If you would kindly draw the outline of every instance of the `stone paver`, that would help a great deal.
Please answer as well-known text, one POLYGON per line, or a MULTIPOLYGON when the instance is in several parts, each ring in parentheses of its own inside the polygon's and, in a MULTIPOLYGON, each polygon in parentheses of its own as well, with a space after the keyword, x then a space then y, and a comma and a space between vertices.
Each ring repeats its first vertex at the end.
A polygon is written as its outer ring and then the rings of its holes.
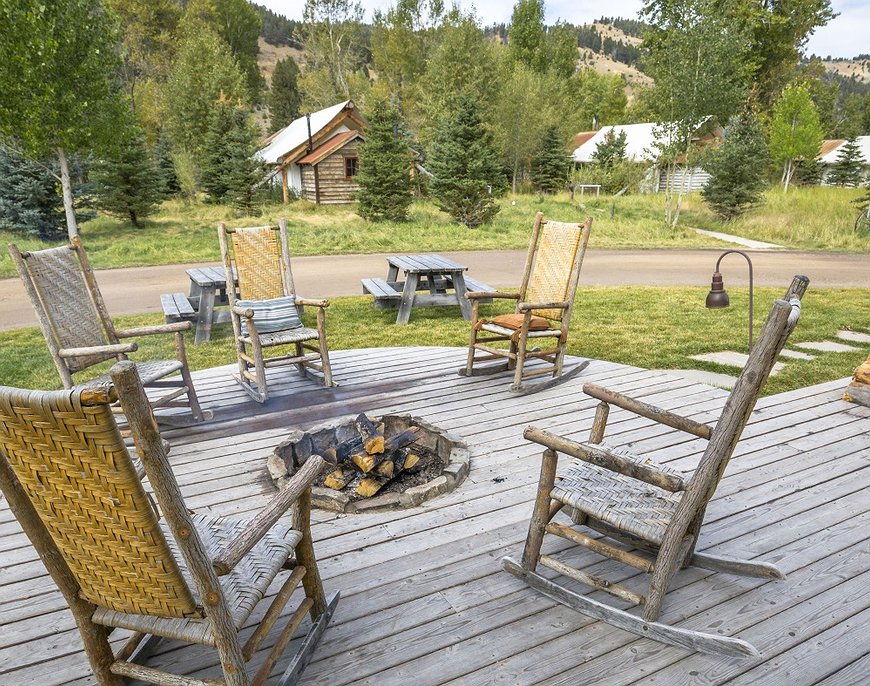
POLYGON ((837 332, 837 337, 843 340, 859 343, 870 344, 870 334, 860 332, 845 330, 841 330, 837 332))
MULTIPOLYGON (((691 359, 742 369, 745 365, 749 355, 732 351, 723 351, 721 352, 716 352, 690 356, 691 359)), ((776 362, 771 372, 771 376, 778 374, 785 366, 782 362, 776 362)))
POLYGON ((852 352, 860 349, 846 344, 830 341, 821 341, 819 342, 808 342, 794 343, 795 347, 823 352, 852 352))
POLYGON ((783 349, 780 354, 780 357, 791 359, 802 360, 811 360, 815 359, 815 356, 802 352, 794 350, 787 349, 783 349))
POLYGON ((736 382, 737 377, 730 375, 719 373, 693 369, 669 369, 665 370, 652 370, 655 371, 660 371, 693 383, 701 383, 730 390, 736 382))

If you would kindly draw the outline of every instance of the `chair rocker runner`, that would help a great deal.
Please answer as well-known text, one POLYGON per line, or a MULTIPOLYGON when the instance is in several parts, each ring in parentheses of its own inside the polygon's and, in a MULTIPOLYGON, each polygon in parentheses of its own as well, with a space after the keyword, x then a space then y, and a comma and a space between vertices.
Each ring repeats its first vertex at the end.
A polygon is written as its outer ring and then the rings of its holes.
POLYGON ((588 360, 579 363, 568 371, 563 371, 563 365, 571 317, 579 276, 592 222, 591 216, 580 224, 545 221, 541 212, 536 215, 520 290, 516 293, 470 292, 465 295, 472 303, 472 326, 466 366, 458 372, 466 377, 514 370, 514 380, 509 390, 520 393, 530 393, 554 386, 576 376, 589 364, 588 360), (487 319, 480 318, 479 301, 493 299, 516 299, 515 313, 487 319), (529 384, 524 383, 525 378, 552 374, 551 380, 529 384), (526 362, 532 358, 548 362, 548 366, 526 369, 526 362), (495 359, 506 359, 501 363, 480 367, 475 365, 495 359), (530 340, 545 343, 550 347, 529 347, 530 340), (508 347, 497 347, 491 344, 508 345, 508 347))
POLYGON ((290 263, 286 221, 281 219, 278 226, 229 228, 222 222, 217 228, 227 279, 227 288, 238 362, 238 374, 233 377, 256 402, 265 403, 268 398, 266 368, 295 365, 303 376, 313 370, 327 387, 334 387, 325 332, 325 309, 329 304, 328 300, 304 299, 296 295, 290 263), (305 328, 299 319, 297 307, 310 306, 317 308, 317 329, 305 328), (264 358, 264 349, 277 346, 293 346, 293 353, 264 358), (234 284, 233 273, 235 267, 238 279, 238 288, 234 284))
MULTIPOLYGON (((213 413, 201 409, 188 366, 183 333, 191 328, 191 322, 144 326, 125 330, 116 329, 109 315, 80 237, 73 237, 67 246, 21 253, 15 244, 9 244, 9 250, 38 319, 50 353, 65 388, 73 388, 76 384, 72 375, 108 360, 126 360, 128 354, 138 350, 138 343, 120 341, 133 338, 170 333, 175 337, 176 359, 141 362, 136 364, 145 387, 156 389, 169 388, 169 392, 150 401, 153 409, 188 407, 191 415, 171 414, 157 414, 158 421, 173 426, 183 426, 212 419, 213 413), (179 373, 181 379, 166 379, 179 373)), ((108 375, 104 374, 80 385, 91 386, 108 382, 108 375)))
POLYGON ((628 631, 665 643, 707 653, 756 658, 759 651, 742 640, 675 627, 658 621, 669 582, 680 567, 694 566, 709 570, 768 579, 785 578, 772 563, 732 559, 694 552, 705 511, 714 493, 777 357, 798 321, 802 297, 809 283, 806 277, 796 275, 784 299, 775 302, 757 342, 714 428, 589 383, 584 386, 584 392, 599 401, 588 442, 579 443, 530 426, 523 436, 545 447, 536 499, 521 562, 503 557, 502 567, 545 595, 582 613, 628 631), (602 443, 610 404, 709 441, 698 466, 690 478, 622 448, 612 448, 602 443), (619 583, 577 569, 540 551, 546 533, 586 547, 602 556, 651 575, 647 595, 642 595, 619 583), (632 604, 643 606, 642 616, 597 601, 546 578, 535 571, 539 564, 560 574, 632 604), (564 507, 570 512, 573 522, 604 535, 598 539, 552 519, 564 507), (558 452, 575 458, 575 462, 556 478, 558 452), (651 554, 651 558, 605 542, 607 538, 651 554))
POLYGON ((135 366, 124 360, 110 370, 113 385, 46 392, 0 387, 0 489, 70 607, 75 617, 96 682, 102 686, 121 686, 125 677, 162 685, 197 686, 224 684, 231 686, 262 686, 307 614, 313 622, 280 682, 282 686, 295 683, 328 623, 339 596, 324 597, 310 534, 310 485, 324 465, 323 457, 312 455, 282 490, 249 522, 189 513, 174 477, 135 366), (163 637, 215 648, 224 676, 223 682, 180 675, 139 664, 163 637), (147 496, 108 406, 119 398, 158 505, 147 496), (252 679, 244 666, 269 634, 300 581, 305 591, 299 607, 286 618, 270 652, 252 679), (281 569, 290 571, 258 625, 244 642, 239 633, 281 569), (107 638, 116 627, 135 632, 115 656, 107 638), (293 525, 278 520, 293 507, 293 525))

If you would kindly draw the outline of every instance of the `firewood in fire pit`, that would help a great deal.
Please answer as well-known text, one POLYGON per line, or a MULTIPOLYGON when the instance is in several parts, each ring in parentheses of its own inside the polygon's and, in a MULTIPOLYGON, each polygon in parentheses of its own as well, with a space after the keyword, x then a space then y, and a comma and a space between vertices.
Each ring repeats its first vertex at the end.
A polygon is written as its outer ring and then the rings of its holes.
POLYGON ((379 465, 374 470, 376 474, 389 478, 393 478, 395 463, 391 460, 385 460, 379 465))
POLYGON ((346 474, 341 468, 339 468, 327 476, 324 481, 324 485, 334 490, 342 490, 347 484, 350 479, 350 475, 346 474))
MULTIPOLYGON (((322 455, 326 461, 336 466, 349 461, 354 456, 365 452, 363 437, 359 436, 339 444, 336 448, 323 451, 322 455)), ((390 437, 384 441, 384 452, 388 455, 399 448, 422 438, 422 432, 417 426, 390 437)), ((374 460, 370 469, 374 467, 378 461, 374 460)))
POLYGON ((364 497, 372 497, 380 490, 382 486, 389 482, 390 478, 375 476, 367 476, 360 481, 359 485, 355 490, 356 493, 364 497))
POLYGON ((377 454, 384 452, 385 448, 384 427, 383 423, 376 424, 369 419, 363 412, 355 420, 356 427, 362 438, 365 452, 370 455, 377 454))

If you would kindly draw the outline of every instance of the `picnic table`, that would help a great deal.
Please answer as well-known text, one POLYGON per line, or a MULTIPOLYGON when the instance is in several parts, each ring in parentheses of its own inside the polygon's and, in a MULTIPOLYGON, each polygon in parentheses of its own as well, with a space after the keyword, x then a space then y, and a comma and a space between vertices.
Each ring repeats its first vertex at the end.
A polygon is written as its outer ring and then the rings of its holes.
POLYGON ((195 322, 195 345, 210 340, 211 325, 230 321, 230 310, 215 310, 216 306, 229 306, 225 271, 223 267, 202 267, 185 270, 190 280, 189 294, 175 293, 161 295, 161 301, 167 321, 191 320, 195 322))
POLYGON ((471 320, 471 304, 465 297, 466 291, 495 291, 491 287, 466 275, 467 267, 441 255, 433 254, 418 255, 396 255, 387 257, 388 271, 386 279, 372 278, 362 279, 363 292, 374 296, 375 307, 398 307, 396 324, 407 324, 413 308, 419 306, 459 306, 464 319, 471 320), (399 281, 399 270, 405 273, 405 281, 399 281))

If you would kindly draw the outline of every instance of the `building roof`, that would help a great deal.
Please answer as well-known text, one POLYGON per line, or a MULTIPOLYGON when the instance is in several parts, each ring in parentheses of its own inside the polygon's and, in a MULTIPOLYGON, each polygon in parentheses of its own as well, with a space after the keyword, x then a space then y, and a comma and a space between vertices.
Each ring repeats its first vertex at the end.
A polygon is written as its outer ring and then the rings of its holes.
MULTIPOLYGON (((575 149, 573 155, 574 162, 587 163, 593 161, 593 156, 599 144, 607 135, 611 131, 618 135, 624 132, 626 136, 626 142, 625 157, 631 161, 653 161, 657 158, 655 136, 656 128, 661 125, 655 123, 641 123, 626 125, 604 126, 575 149)), ((698 130, 711 119, 707 117, 698 124, 698 130)), ((581 136, 586 134, 577 134, 581 136)))
MULTIPOLYGON (((308 141, 309 132, 306 116, 302 116, 270 137, 263 148, 257 152, 257 157, 269 164, 275 164, 290 152, 303 145, 308 141)), ((356 106, 349 100, 310 114, 311 137, 315 137, 323 129, 328 126, 347 109, 352 109, 356 106)))
MULTIPOLYGON (((824 140, 817 160, 823 164, 833 164, 839 155, 841 146, 847 141, 843 140, 824 140)), ((866 165, 870 166, 870 135, 858 136, 855 140, 861 153, 866 165)))
POLYGON ((573 150, 579 147, 596 135, 597 131, 587 131, 585 132, 581 132, 576 134, 573 139, 573 150))
POLYGON ((300 159, 296 163, 300 165, 307 164, 315 165, 351 141, 361 136, 361 132, 354 130, 349 130, 334 135, 322 144, 300 159))

